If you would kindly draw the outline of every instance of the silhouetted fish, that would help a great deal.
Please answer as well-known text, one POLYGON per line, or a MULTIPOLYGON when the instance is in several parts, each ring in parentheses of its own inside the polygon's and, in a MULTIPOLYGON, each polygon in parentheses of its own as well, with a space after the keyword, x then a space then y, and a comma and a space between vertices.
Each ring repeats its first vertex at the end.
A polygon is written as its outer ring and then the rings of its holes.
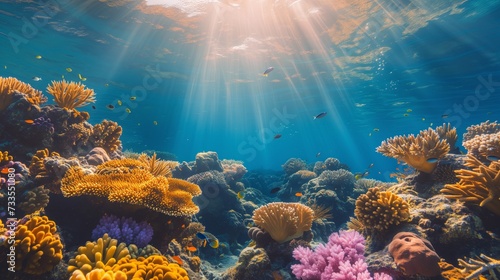
POLYGON ((317 119, 325 117, 327 114, 327 112, 323 112, 313 117, 313 119, 317 119))

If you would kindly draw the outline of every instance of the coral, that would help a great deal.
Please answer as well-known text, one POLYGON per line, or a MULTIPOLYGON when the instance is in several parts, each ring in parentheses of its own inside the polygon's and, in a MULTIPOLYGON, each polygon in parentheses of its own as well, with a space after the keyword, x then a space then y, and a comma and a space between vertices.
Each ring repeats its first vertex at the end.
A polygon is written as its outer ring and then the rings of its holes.
POLYGON ((86 161, 87 159, 88 164, 96 166, 100 165, 108 161, 110 161, 110 159, 107 153, 103 148, 99 147, 94 147, 85 157, 86 161))
POLYGON ((131 244, 127 246, 127 247, 129 251, 131 258, 136 259, 139 257, 143 257, 146 258, 152 255, 161 255, 161 252, 155 247, 151 245, 146 245, 146 246, 142 248, 138 248, 136 244, 131 244))
POLYGON ((355 184, 355 179, 354 175, 350 172, 344 169, 334 170, 336 171, 327 170, 323 171, 318 178, 318 184, 322 187, 333 190, 339 198, 343 200, 347 199, 347 196, 351 194, 354 188, 355 184))
POLYGON ((450 149, 450 147, 446 140, 440 140, 438 134, 430 128, 427 130, 422 131, 415 137, 414 135, 402 136, 398 136, 384 140, 378 148, 377 146, 377 152, 381 153, 385 156, 392 157, 405 162, 410 166, 420 171, 427 173, 432 173, 438 162, 433 159, 438 159, 446 155, 450 149))
POLYGON ((105 234, 95 242, 87 242, 85 246, 79 247, 77 255, 68 261, 68 272, 72 273, 77 270, 80 270, 83 274, 87 274, 94 269, 99 268, 108 271, 120 260, 124 258, 131 257, 125 243, 118 244, 118 240, 110 238, 107 234, 105 234))
POLYGON ((360 196, 356 201, 355 215, 358 220, 367 228, 381 230, 386 230, 392 226, 408 220, 409 216, 409 206, 402 198, 391 192, 387 191, 383 192, 379 190, 376 186, 375 188, 370 188, 366 194, 360 196))
POLYGON ((195 272, 199 272, 201 267, 201 260, 198 256, 194 256, 194 257, 189 258, 188 262, 190 269, 194 271, 195 272))
POLYGON ((463 134, 463 142, 466 142, 472 139, 476 136, 484 134, 493 134, 499 132, 500 132, 500 125, 496 122, 497 121, 493 122, 486 121, 478 125, 473 125, 466 128, 467 132, 463 134))
POLYGON ((273 239, 279 243, 282 243, 302 236, 304 232, 310 230, 311 228, 314 217, 314 213, 312 209, 300 203, 290 203, 277 202, 264 205, 254 211, 252 218, 256 225, 260 227, 270 234, 273 239))
POLYGON ((10 155, 9 155, 8 151, 0 151, 0 164, 2 165, 10 161, 13 161, 13 157, 10 155))
POLYGON ((162 177, 156 177, 148 171, 144 169, 143 163, 139 161, 130 159, 124 159, 122 160, 112 160, 105 163, 97 168, 96 174, 85 174, 84 170, 78 166, 71 167, 66 173, 64 177, 61 181, 61 190, 64 196, 68 197, 85 195, 89 195, 108 198, 110 202, 117 202, 146 207, 158 212, 173 216, 189 216, 197 213, 199 209, 192 200, 193 196, 201 195, 201 189, 196 185, 180 179, 162 177))
POLYGON ((250 227, 248 230, 248 236, 254 241, 255 241, 257 249, 258 247, 262 248, 266 246, 272 241, 272 239, 270 235, 266 232, 257 227, 250 227))
POLYGON ((215 152, 204 152, 202 153, 198 153, 196 156, 194 168, 196 171, 196 173, 198 173, 210 171, 216 171, 223 172, 223 169, 221 163, 218 158, 218 154, 215 152))
POLYGON ((155 176, 159 176, 172 177, 172 170, 177 167, 178 163, 178 162, 173 161, 157 160, 156 153, 153 153, 153 155, 149 156, 145 154, 141 154, 138 158, 139 161, 141 161, 148 166, 148 168, 149 172, 155 176))
POLYGON ((500 273, 500 259, 495 259, 491 257, 482 254, 476 259, 470 259, 468 260, 458 259, 459 265, 464 268, 460 272, 465 274, 469 274, 464 278, 467 280, 475 279, 480 276, 488 270, 491 279, 496 279, 496 272, 500 273))
POLYGON ((373 279, 367 269, 367 265, 364 258, 364 240, 363 236, 355 231, 339 231, 341 232, 331 234, 326 244, 321 244, 313 251, 309 248, 300 246, 294 249, 293 253, 293 257, 301 263, 295 264, 291 266, 293 274, 299 279, 308 280, 318 280, 341 279, 351 280, 384 279, 393 279, 387 275, 375 273, 373 279))
POLYGON ((93 128, 93 132, 89 140, 95 147, 101 147, 107 151, 105 152, 111 153, 117 150, 121 147, 121 142, 119 139, 122 133, 122 127, 118 125, 118 123, 111 121, 107 120, 103 120, 100 124, 96 124, 93 128))
POLYGON ((64 80, 60 81, 61 82, 53 81, 47 88, 47 92, 53 96, 56 103, 59 107, 64 108, 70 110, 74 109, 78 107, 82 107, 95 102, 95 95, 93 89, 86 89, 84 85, 79 82, 78 83, 72 82, 68 83, 64 80))
POLYGON ((57 152, 53 152, 49 153, 49 150, 46 148, 42 150, 38 150, 33 156, 29 167, 30 175, 36 179, 40 180, 41 179, 45 179, 50 176, 49 175, 45 167, 44 163, 44 159, 48 157, 59 156, 60 156, 57 152))
POLYGON ((473 204, 477 204, 500 216, 500 161, 493 161, 487 166, 472 155, 468 155, 465 165, 473 170, 461 169, 455 171, 460 181, 455 184, 447 184, 441 191, 447 198, 454 199, 473 204))
POLYGON ((11 77, 3 78, 5 77, 0 77, 0 111, 2 111, 8 107, 12 103, 13 99, 14 92, 18 92, 22 93, 31 104, 35 105, 39 105, 47 101, 47 98, 43 95, 41 91, 35 89, 28 84, 22 82, 15 78, 11 77))
POLYGON ((482 161, 488 161, 491 159, 500 158, 500 132, 489 134, 482 134, 474 136, 472 139, 463 142, 463 146, 467 149, 469 155, 471 155, 477 158, 482 161))
MULTIPOLYGON (((444 279, 455 280, 460 279, 464 279, 467 275, 466 273, 462 273, 459 269, 448 263, 444 261, 439 261, 439 265, 441 269, 441 275, 444 279)), ((479 278, 481 279, 479 280, 485 280, 483 279, 479 278)))
POLYGON ((105 215, 100 219, 99 223, 92 232, 92 239, 96 239, 106 233, 112 238, 118 240, 118 242, 123 242, 127 244, 134 244, 140 247, 144 247, 151 241, 153 234, 153 228, 145 221, 139 223, 130 218, 124 218, 126 217, 119 218, 113 215, 105 215))
POLYGON ((120 271, 115 272, 108 270, 108 271, 101 269, 93 269, 93 270, 86 274, 79 270, 74 271, 70 278, 70 280, 128 280, 127 276, 124 272, 120 271))
POLYGON ((19 224, 15 232, 16 264, 16 270, 25 272, 29 274, 39 275, 52 270, 62 259, 62 253, 63 245, 60 240, 57 230, 55 222, 50 220, 45 216, 36 216, 30 218, 27 222, 19 224))
POLYGON ((166 257, 161 255, 154 255, 147 258, 141 257, 134 259, 130 258, 130 256, 119 260, 116 265, 111 269, 115 272, 122 271, 126 273, 128 279, 161 280, 189 280, 189 278, 186 270, 181 267, 176 263, 169 263, 166 257))
POLYGON ((450 123, 446 124, 444 122, 443 125, 439 127, 436 127, 436 131, 440 139, 445 140, 449 145, 450 149, 454 149, 455 147, 458 136, 457 135, 456 128, 452 128, 450 123))
POLYGON ((286 175, 288 176, 300 170, 307 169, 306 162, 300 159, 296 158, 289 158, 282 166, 282 167, 286 175))
POLYGON ((331 214, 332 208, 332 207, 325 206, 321 205, 313 204, 309 206, 313 211, 314 213, 314 220, 329 219, 330 219, 334 216, 331 214))
POLYGON ((230 185, 233 186, 237 181, 241 180, 243 176, 247 173, 247 169, 244 167, 243 162, 231 160, 222 160, 221 163, 223 169, 223 173, 225 177, 226 182, 230 185))
POLYGON ((223 279, 253 280, 254 279, 270 279, 264 277, 266 272, 270 272, 271 266, 271 261, 265 250, 262 248, 257 248, 247 247, 241 251, 240 255, 236 264, 232 267, 227 270, 226 275, 223 279))
POLYGON ((18 205, 19 209, 23 210, 26 214, 30 214, 44 208, 48 205, 49 201, 49 190, 44 188, 44 186, 39 186, 35 188, 24 193, 20 201, 23 201, 18 205))
POLYGON ((399 269, 407 276, 420 275, 428 277, 440 276, 441 270, 438 263, 440 259, 430 242, 410 232, 400 232, 394 236, 388 248, 389 251, 399 269))

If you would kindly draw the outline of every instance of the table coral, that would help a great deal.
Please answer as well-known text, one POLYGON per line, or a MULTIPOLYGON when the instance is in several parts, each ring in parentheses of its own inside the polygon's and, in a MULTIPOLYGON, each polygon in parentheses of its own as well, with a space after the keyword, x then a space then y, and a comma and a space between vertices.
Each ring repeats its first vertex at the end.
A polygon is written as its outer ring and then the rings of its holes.
POLYGON ((358 220, 363 224, 365 228, 381 230, 387 230, 392 226, 408 220, 410 216, 408 203, 397 195, 389 191, 381 191, 376 187, 374 188, 370 188, 367 193, 360 196, 356 201, 356 205, 355 214, 358 220))
POLYGON ((121 142, 119 139, 122 133, 122 127, 118 125, 118 123, 111 121, 107 120, 103 120, 100 124, 96 124, 93 128, 93 132, 89 140, 95 147, 101 147, 109 153, 113 152, 117 150, 121 147, 121 142))
POLYGON ((29 274, 39 275, 49 271, 61 261, 63 245, 60 240, 57 230, 55 222, 50 220, 45 216, 41 217, 38 216, 30 218, 25 224, 20 224, 15 232, 16 263, 16 270, 25 272, 29 274))
POLYGON ((128 279, 159 280, 189 280, 189 278, 186 270, 181 267, 176 263, 169 263, 167 257, 160 255, 154 255, 147 258, 139 257, 138 259, 134 259, 127 257, 119 260, 115 266, 112 269, 115 273, 119 271, 125 272, 128 278, 128 279))
POLYGON ((252 218, 256 225, 260 227, 270 234, 273 239, 279 243, 282 243, 298 237, 302 236, 304 232, 311 229, 314 216, 313 210, 309 207, 299 203, 292 203, 276 202, 267 204, 255 210, 252 218))
POLYGON ((53 81, 47 88, 47 92, 53 96, 56 103, 59 107, 64 108, 71 110, 78 107, 82 107, 95 102, 95 95, 94 90, 86 88, 82 83, 69 82, 69 83, 64 80, 60 81, 53 81))
POLYGON ((383 141, 381 145, 376 150, 385 156, 392 157, 405 162, 410 166, 420 171, 427 173, 432 173, 438 163, 433 159, 438 159, 446 155, 450 151, 450 146, 445 139, 440 140, 437 132, 430 128, 422 131, 415 137, 414 135, 402 136, 396 136, 383 141))
POLYGON ((15 78, 11 77, 3 78, 5 77, 0 77, 0 111, 1 111, 8 107, 12 102, 13 96, 16 91, 21 93, 26 96, 27 100, 32 104, 39 105, 47 101, 47 98, 43 95, 41 91, 35 89, 28 84, 22 82, 15 78))
POLYGON ((486 165, 473 156, 468 154, 465 165, 473 170, 462 169, 455 171, 460 181, 455 184, 447 184, 441 191, 447 198, 454 199, 473 204, 477 204, 500 216, 500 161, 493 161, 488 165, 486 165))

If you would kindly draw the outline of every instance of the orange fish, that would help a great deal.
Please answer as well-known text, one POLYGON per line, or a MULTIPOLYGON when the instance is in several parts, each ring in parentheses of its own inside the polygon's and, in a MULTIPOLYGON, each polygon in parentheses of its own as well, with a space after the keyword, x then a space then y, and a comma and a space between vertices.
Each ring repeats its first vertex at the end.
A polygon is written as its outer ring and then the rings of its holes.
POLYGON ((300 192, 296 192, 295 195, 297 197, 301 197, 303 194, 300 192))
POLYGON ((186 249, 188 251, 193 252, 197 251, 197 248, 193 246, 187 246, 186 249))
POLYGON ((27 119, 26 118, 25 123, 29 124, 33 124, 34 122, 35 121, 31 119, 27 119))
POLYGON ((172 258, 180 265, 184 264, 183 263, 182 259, 178 256, 173 256, 172 258))
POLYGON ((7 168, 3 168, 0 173, 3 174, 8 174, 9 172, 9 168, 5 167, 7 168))

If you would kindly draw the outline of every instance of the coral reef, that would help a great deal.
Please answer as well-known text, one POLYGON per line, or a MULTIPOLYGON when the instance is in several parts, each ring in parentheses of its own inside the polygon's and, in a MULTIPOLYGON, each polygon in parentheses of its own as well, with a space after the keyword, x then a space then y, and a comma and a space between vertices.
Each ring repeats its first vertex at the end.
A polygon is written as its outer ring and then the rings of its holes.
POLYGON ((69 83, 64 80, 60 81, 61 82, 53 81, 47 88, 47 92, 53 96, 56 103, 59 107, 64 108, 70 110, 74 109, 78 107, 82 107, 95 102, 95 97, 94 90, 86 88, 82 83, 69 82, 69 83))
POLYGON ((93 128, 93 132, 89 139, 90 142, 92 143, 94 147, 101 147, 109 154, 117 150, 121 147, 121 142, 119 139, 122 133, 122 127, 118 125, 118 123, 111 121, 107 120, 103 120, 100 124, 96 124, 93 128))
POLYGON ((210 151, 210 152, 197 153, 195 161, 194 166, 195 173, 200 173, 208 171, 216 171, 223 172, 222 164, 218 158, 218 154, 215 152, 210 151))
POLYGON ((456 142, 458 138, 456 128, 451 127, 451 123, 443 123, 443 125, 438 127, 436 127, 436 131, 440 139, 444 139, 448 143, 450 148, 450 152, 457 153, 459 154, 460 152, 458 148, 457 146, 456 148, 456 142))
POLYGON ((273 239, 279 243, 282 243, 302 236, 304 232, 310 230, 312 226, 312 222, 314 218, 314 213, 312 209, 304 205, 297 203, 287 203, 278 202, 267 204, 255 210, 252 218, 257 226, 263 229, 270 234, 273 239))
POLYGON ((500 273, 500 259, 495 259, 491 257, 482 254, 476 259, 459 259, 459 265, 464 268, 460 271, 465 274, 469 274, 465 278, 466 280, 475 279, 483 274, 483 273, 488 272, 491 279, 497 279, 496 274, 497 272, 500 273))
POLYGON ((12 103, 13 99, 13 95, 17 92, 22 93, 31 104, 35 105, 39 105, 46 102, 47 98, 43 95, 41 91, 35 89, 28 84, 22 82, 15 78, 11 77, 3 78, 5 77, 0 77, 0 111, 2 111, 8 107, 12 103))
POLYGON ((152 280, 156 279, 163 280, 189 280, 187 271, 175 263, 169 263, 166 257, 161 255, 154 255, 146 258, 142 257, 135 259, 130 258, 130 256, 120 259, 112 269, 115 273, 119 271, 125 272, 125 273, 129 279, 137 279, 152 280))
POLYGON ((153 234, 153 228, 145 221, 139 223, 131 218, 119 217, 112 215, 104 215, 101 219, 96 227, 92 232, 92 239, 96 240, 98 238, 102 236, 106 233, 112 238, 127 244, 134 244, 141 248, 146 246, 151 241, 153 234))
POLYGON ((356 201, 356 206, 355 213, 356 217, 367 229, 386 230, 392 226, 408 220, 410 215, 408 205, 402 198, 391 192, 387 191, 381 191, 376 187, 374 188, 370 188, 366 194, 360 196, 356 201))
POLYGON ((499 132, 500 132, 500 124, 497 123, 497 121, 492 122, 488 121, 483 122, 477 125, 472 125, 466 128, 467 132, 463 134, 463 142, 466 142, 472 139, 476 136, 486 134, 493 134, 499 132))
POLYGON ((429 129, 422 131, 415 137, 414 135, 402 136, 398 136, 385 140, 376 150, 386 156, 395 158, 395 159, 403 161, 417 170, 427 173, 432 173, 437 164, 437 159, 441 158, 449 152, 450 147, 446 140, 440 140, 438 133, 430 128, 429 129))
POLYGON ((408 276, 419 275, 430 277, 440 275, 441 271, 439 264, 440 259, 430 242, 410 232, 400 232, 394 236, 388 247, 389 252, 394 259, 396 264, 403 274, 408 276))
POLYGON ((108 154, 103 148, 99 147, 95 147, 85 156, 85 160, 86 158, 88 164, 95 166, 101 165, 102 164, 110 160, 111 160, 108 154))
POLYGON ((243 249, 236 264, 228 270, 222 278, 227 280, 232 279, 246 280, 261 279, 271 279, 269 278, 263 278, 270 272, 271 266, 271 262, 265 250, 261 248, 256 248, 248 247, 243 249))
POLYGON ((474 136, 472 139, 463 142, 463 146, 467 149, 469 155, 471 155, 475 157, 481 161, 484 162, 490 161, 491 159, 495 160, 500 158, 500 132, 489 134, 482 134, 474 136))
POLYGON ((108 270, 108 271, 101 269, 93 269, 93 270, 86 274, 79 270, 77 270, 71 275, 70 280, 128 280, 127 276, 124 272, 120 271, 115 272, 108 270))
POLYGON ((306 162, 301 159, 295 158, 289 158, 282 166, 282 167, 284 171, 287 176, 291 175, 296 172, 300 170, 304 170, 308 168, 307 167, 306 162))
POLYGON ((143 162, 146 165, 149 172, 155 176, 159 176, 172 177, 172 171, 178 164, 178 162, 172 161, 158 160, 156 156, 156 153, 153 153, 153 155, 149 156, 145 154, 141 154, 138 158, 138 160, 143 162))
POLYGON ((48 205, 49 201, 49 193, 50 191, 42 186, 39 186, 35 188, 24 193, 19 201, 23 201, 18 205, 20 210, 21 210, 26 214, 30 214, 35 212, 44 208, 48 205))

